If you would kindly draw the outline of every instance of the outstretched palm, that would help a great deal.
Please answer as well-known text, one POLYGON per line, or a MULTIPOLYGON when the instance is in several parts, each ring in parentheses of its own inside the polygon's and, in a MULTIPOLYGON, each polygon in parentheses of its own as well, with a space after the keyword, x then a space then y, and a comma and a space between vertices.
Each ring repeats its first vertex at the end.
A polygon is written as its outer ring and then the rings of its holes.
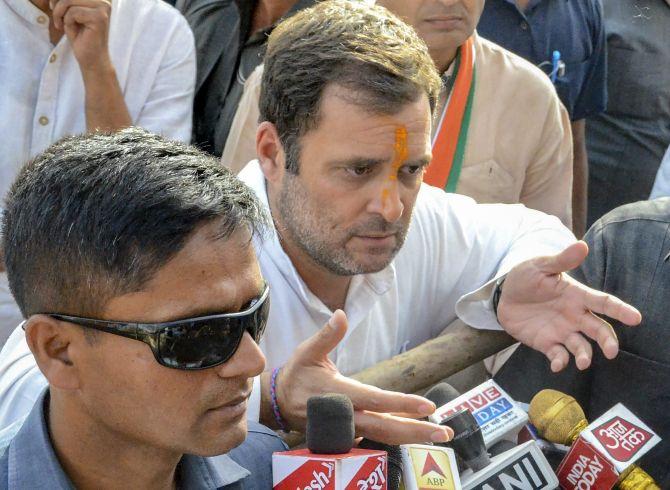
POLYGON ((607 358, 611 359, 618 354, 618 340, 610 324, 595 314, 601 314, 631 326, 639 324, 642 316, 636 309, 613 296, 587 287, 564 273, 579 266, 589 253, 585 242, 577 242, 556 256, 538 257, 522 263, 513 268, 506 277, 498 308, 499 322, 508 333, 521 342, 545 354, 550 361, 552 372, 560 371, 568 365, 570 353, 575 356, 576 364, 579 369, 585 369, 590 365, 593 352, 587 337, 596 341, 607 358))

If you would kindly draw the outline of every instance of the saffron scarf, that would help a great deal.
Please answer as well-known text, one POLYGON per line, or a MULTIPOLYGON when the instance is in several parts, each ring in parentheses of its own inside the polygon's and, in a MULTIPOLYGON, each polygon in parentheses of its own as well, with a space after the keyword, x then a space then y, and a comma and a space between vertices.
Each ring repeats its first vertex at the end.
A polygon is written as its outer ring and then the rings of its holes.
POLYGON ((455 61, 454 78, 453 86, 448 96, 432 145, 433 159, 424 176, 424 182, 443 189, 447 192, 454 192, 457 186, 463 162, 473 103, 475 86, 474 40, 471 36, 459 49, 455 61))

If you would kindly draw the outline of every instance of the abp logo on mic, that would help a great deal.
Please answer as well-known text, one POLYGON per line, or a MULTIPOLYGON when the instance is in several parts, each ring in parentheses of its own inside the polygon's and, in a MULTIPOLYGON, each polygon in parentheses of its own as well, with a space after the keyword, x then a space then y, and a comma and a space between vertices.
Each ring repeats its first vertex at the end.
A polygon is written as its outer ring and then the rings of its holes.
POLYGON ((416 487, 420 490, 453 490, 457 488, 452 470, 452 465, 449 455, 446 451, 437 448, 421 447, 414 447, 410 446, 408 449, 408 454, 412 465, 413 473, 416 483, 416 487))

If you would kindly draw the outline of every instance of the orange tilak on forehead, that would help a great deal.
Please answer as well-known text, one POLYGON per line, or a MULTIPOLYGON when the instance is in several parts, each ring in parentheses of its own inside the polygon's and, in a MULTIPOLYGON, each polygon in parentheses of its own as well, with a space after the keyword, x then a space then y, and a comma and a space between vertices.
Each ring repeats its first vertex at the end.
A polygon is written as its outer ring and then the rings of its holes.
MULTIPOLYGON (((391 181, 397 180, 397 174, 399 169, 406 160, 408 156, 407 135, 407 130, 403 125, 396 128, 395 134, 394 153, 394 158, 388 180, 391 181)), ((384 188, 382 191, 382 201, 385 202, 389 193, 389 188, 384 188)))

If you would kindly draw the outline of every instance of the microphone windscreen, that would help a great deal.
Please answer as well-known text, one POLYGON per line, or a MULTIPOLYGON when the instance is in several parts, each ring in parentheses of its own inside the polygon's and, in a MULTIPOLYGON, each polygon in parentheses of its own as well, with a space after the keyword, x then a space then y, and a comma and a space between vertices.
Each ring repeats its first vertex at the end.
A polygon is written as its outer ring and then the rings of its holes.
POLYGON ((349 452, 353 446, 354 433, 353 405, 347 396, 339 394, 327 394, 310 397, 307 402, 306 440, 308 449, 313 453, 320 454, 343 454, 349 452))
POLYGON ((441 382, 431 388, 423 396, 432 402, 439 408, 457 398, 461 395, 453 386, 445 382, 441 382))
POLYGON ((388 467, 387 484, 388 490, 398 490, 400 487, 403 472, 402 467, 402 453, 400 447, 395 445, 389 445, 363 438, 357 447, 364 449, 386 451, 388 456, 388 467))
POLYGON ((444 444, 450 447, 463 458, 464 462, 475 472, 479 471, 490 464, 490 460, 488 456, 481 429, 471 412, 467 409, 463 409, 450 415, 441 422, 440 425, 445 425, 451 428, 454 433, 452 440, 444 444))
POLYGON ((546 389, 536 394, 531 401, 528 412, 531 423, 537 428, 539 435, 550 442, 567 445, 571 445, 578 435, 580 430, 587 426, 585 413, 576 400, 571 396, 556 390, 546 389))
POLYGON ((492 457, 512 449, 517 446, 511 441, 507 440, 501 440, 489 448, 489 453, 492 457))

